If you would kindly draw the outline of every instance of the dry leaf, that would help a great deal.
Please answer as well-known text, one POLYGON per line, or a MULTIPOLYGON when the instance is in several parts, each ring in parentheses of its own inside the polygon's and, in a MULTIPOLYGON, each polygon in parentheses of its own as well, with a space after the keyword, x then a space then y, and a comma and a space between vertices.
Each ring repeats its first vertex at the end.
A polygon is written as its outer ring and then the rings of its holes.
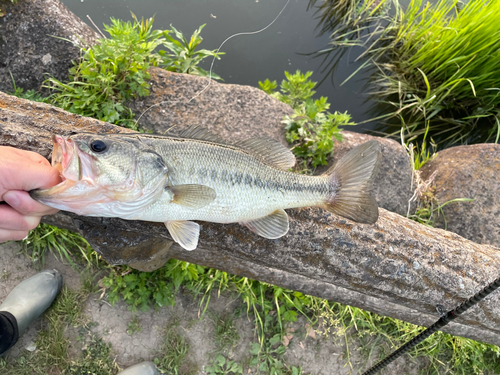
POLYGON ((283 341, 282 342, 285 347, 289 347, 288 346, 291 340, 294 336, 293 334, 288 334, 283 337, 283 341))
POLYGON ((310 324, 306 324, 305 329, 306 327, 306 337, 309 336, 314 339, 316 339, 316 333, 312 326, 310 324))

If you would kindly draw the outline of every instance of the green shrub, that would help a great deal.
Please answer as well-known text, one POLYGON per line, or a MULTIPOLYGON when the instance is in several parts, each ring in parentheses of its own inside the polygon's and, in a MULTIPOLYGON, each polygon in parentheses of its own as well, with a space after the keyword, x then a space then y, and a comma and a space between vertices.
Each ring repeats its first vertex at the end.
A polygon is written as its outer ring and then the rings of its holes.
POLYGON ((333 112, 333 114, 327 111, 330 106, 325 96, 313 101, 312 96, 316 93, 313 89, 317 83, 309 80, 312 72, 304 74, 297 70, 295 75, 285 71, 286 80, 281 81, 280 92, 276 91, 277 85, 276 81, 269 81, 259 82, 260 88, 277 99, 291 106, 295 112, 290 116, 284 116, 283 121, 285 125, 287 141, 293 145, 292 151, 301 163, 304 170, 314 168, 320 165, 327 165, 327 158, 333 154, 334 143, 333 139, 342 140, 339 126, 355 125, 351 121, 351 117, 346 113, 333 112))
MULTIPOLYGON (((203 26, 196 30, 188 43, 181 32, 172 27, 172 30, 153 30, 154 18, 139 21, 132 13, 135 22, 126 22, 111 18, 111 25, 104 25, 111 38, 100 39, 96 45, 82 49, 83 53, 82 60, 70 69, 70 80, 66 84, 52 77, 46 80, 45 85, 53 92, 50 103, 70 112, 138 130, 133 112, 123 104, 128 100, 149 95, 148 70, 151 66, 159 66, 171 71, 207 76, 209 73, 197 66, 205 57, 217 57, 223 53, 196 49, 203 39, 199 35, 203 26), (161 46, 167 47, 167 51, 156 51, 161 46), (168 34, 172 33, 183 42, 178 41, 168 34)), ((218 75, 212 73, 212 78, 221 79, 218 75)))
POLYGON ((147 79, 149 79, 148 68, 152 66, 158 66, 162 61, 161 56, 153 51, 165 40, 162 31, 152 29, 153 18, 139 22, 134 16, 134 23, 126 22, 111 18, 111 25, 105 25, 106 31, 110 34, 111 38, 100 40, 95 46, 83 49, 84 54, 81 62, 70 69, 70 81, 66 84, 54 78, 49 78, 45 84, 54 92, 52 99, 53 104, 73 113, 132 128, 137 129, 133 119, 133 112, 122 103, 130 99, 145 96, 149 94, 147 79))

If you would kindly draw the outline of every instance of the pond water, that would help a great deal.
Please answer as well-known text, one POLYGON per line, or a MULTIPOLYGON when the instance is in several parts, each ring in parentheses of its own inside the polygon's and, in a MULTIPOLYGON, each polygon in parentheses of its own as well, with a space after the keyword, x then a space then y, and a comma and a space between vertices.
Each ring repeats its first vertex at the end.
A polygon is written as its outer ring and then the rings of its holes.
MULTIPOLYGON (((126 20, 132 20, 131 11, 139 18, 148 18, 155 15, 154 29, 167 29, 171 24, 188 37, 202 24, 206 24, 201 34, 204 39, 200 47, 212 50, 217 49, 226 38, 237 33, 255 31, 264 28, 278 15, 288 1, 285 0, 105 0, 61 0, 67 7, 90 26, 87 15, 103 30, 102 23, 110 24, 110 17, 126 20)), ((318 22, 315 16, 315 9, 308 9, 308 0, 291 0, 273 25, 259 34, 238 36, 229 40, 220 50, 226 53, 214 65, 214 71, 224 79, 224 83, 232 83, 258 87, 258 82, 267 79, 281 81, 284 77, 284 71, 294 72, 298 69, 304 72, 313 70, 312 81, 322 81, 325 73, 321 73, 321 59, 311 57, 306 55, 320 50, 328 46, 328 35, 319 35, 318 22)), ((329 77, 318 87, 316 96, 327 96, 331 105, 330 111, 348 112, 356 123, 371 118, 367 111, 371 104, 364 93, 364 84, 367 74, 362 72, 342 86, 339 85, 362 64, 353 61, 357 55, 354 50, 351 55, 344 55, 333 77, 329 77)), ((366 124, 347 128, 354 131, 365 132, 372 128, 374 124, 366 124)), ((211 61, 202 66, 208 69, 211 61)))

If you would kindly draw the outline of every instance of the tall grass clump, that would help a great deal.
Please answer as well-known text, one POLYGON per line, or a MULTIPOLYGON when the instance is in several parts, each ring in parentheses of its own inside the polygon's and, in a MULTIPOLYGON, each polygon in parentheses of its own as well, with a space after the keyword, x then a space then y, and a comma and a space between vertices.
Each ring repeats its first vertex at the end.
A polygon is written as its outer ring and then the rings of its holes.
POLYGON ((324 50, 331 52, 342 47, 361 46, 365 49, 361 56, 367 59, 363 66, 371 66, 376 69, 371 83, 373 94, 389 107, 389 111, 378 118, 397 119, 397 124, 404 127, 411 140, 423 135, 429 126, 428 134, 440 145, 492 140, 498 142, 500 135, 499 111, 500 107, 500 24, 497 19, 500 9, 500 1, 472 0, 465 4, 458 1, 439 0, 436 4, 426 3, 422 0, 412 0, 405 10, 396 3, 390 11, 391 0, 381 0, 378 4, 386 3, 385 11, 378 20, 374 20, 372 12, 362 14, 366 23, 359 21, 360 26, 349 30, 343 29, 332 34, 330 48, 324 50))

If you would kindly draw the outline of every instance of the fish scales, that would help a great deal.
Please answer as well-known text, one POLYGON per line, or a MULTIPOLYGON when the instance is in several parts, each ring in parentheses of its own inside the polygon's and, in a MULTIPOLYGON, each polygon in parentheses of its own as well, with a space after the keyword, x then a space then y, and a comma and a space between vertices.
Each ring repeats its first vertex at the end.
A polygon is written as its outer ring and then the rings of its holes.
POLYGON ((168 191, 164 192, 159 200, 152 205, 136 219, 149 220, 164 218, 171 220, 199 220, 224 223, 252 220, 265 216, 280 208, 303 207, 321 205, 328 195, 329 187, 327 178, 323 176, 309 176, 288 172, 266 164, 250 153, 237 148, 213 143, 194 140, 180 140, 172 139, 151 140, 147 143, 163 158, 168 169, 169 183, 173 185, 194 184, 204 185, 214 189, 217 193, 215 200, 207 206, 198 209, 169 204, 173 196, 168 191))

